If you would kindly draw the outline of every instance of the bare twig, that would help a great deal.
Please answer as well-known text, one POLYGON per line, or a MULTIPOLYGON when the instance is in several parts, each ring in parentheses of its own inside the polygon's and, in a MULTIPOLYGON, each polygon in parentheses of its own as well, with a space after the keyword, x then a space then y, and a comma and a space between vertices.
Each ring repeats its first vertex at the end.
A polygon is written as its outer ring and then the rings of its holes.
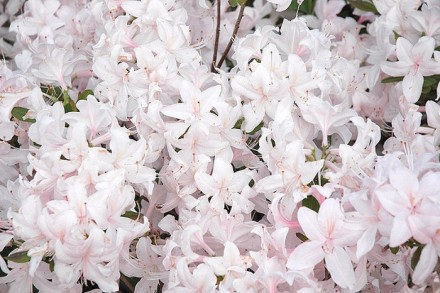
POLYGON ((246 5, 246 0, 240 7, 240 9, 238 17, 234 27, 234 30, 229 42, 222 56, 217 65, 217 69, 218 67, 219 69, 225 60, 231 48, 236 37, 237 31, 238 33, 239 26, 244 14, 244 10, 246 5))
POLYGON ((221 0, 217 0, 217 11, 216 30, 214 48, 213 57, 211 65, 211 72, 215 72, 215 67, 217 59, 218 48, 219 46, 220 28, 220 24, 221 4, 221 0))
POLYGON ((120 279, 124 284, 127 288, 128 290, 129 288, 130 292, 134 292, 135 290, 134 286, 133 286, 125 275, 121 274, 120 277, 120 279))

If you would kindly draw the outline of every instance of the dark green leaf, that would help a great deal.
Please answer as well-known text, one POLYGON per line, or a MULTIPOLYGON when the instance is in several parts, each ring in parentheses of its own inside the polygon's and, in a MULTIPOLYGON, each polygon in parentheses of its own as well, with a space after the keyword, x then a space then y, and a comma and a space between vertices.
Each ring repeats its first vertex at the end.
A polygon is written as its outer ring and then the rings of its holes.
POLYGON ((66 113, 71 112, 78 112, 78 108, 77 110, 76 105, 74 102, 70 97, 67 91, 64 91, 63 94, 63 102, 64 108, 66 113))
POLYGON ((264 124, 263 121, 258 124, 260 125, 258 125, 250 132, 247 134, 253 135, 257 133, 262 128, 264 124))
POLYGON ((127 211, 121 216, 127 218, 134 220, 137 220, 139 217, 139 213, 134 211, 127 211))
POLYGON ((216 275, 217 280, 216 284, 218 285, 224 280, 225 276, 223 275, 219 275, 221 276, 216 275))
POLYGON ((423 87, 432 87, 433 85, 437 85, 439 81, 435 78, 433 77, 428 76, 424 77, 424 80, 423 87))
POLYGON ((25 251, 23 251, 19 252, 13 253, 6 257, 4 258, 6 259, 13 262, 18 263, 25 263, 30 261, 32 259, 26 254, 29 252, 25 251))
POLYGON ((375 6, 372 2, 361 0, 349 0, 349 4, 353 7, 359 9, 363 11, 369 12, 378 13, 378 12, 375 6))
POLYGON ((52 260, 54 259, 50 260, 49 265, 50 271, 53 272, 54 272, 55 264, 54 265, 54 260, 52 260))
POLYGON ((29 109, 21 107, 14 107, 11 112, 11 115, 15 118, 21 121, 33 123, 37 122, 36 121, 35 119, 28 118, 24 118, 24 117, 27 113, 29 110, 29 109))
POLYGON ((64 105, 64 107, 65 113, 74 112, 72 105, 68 104, 64 105))
POLYGON ((234 67, 234 63, 228 58, 226 58, 225 61, 226 66, 230 69, 232 69, 234 67))
POLYGON ((90 89, 86 89, 86 90, 80 93, 79 93, 78 97, 78 101, 81 100, 87 100, 87 97, 90 95, 94 95, 94 92, 90 89))
POLYGON ((429 93, 431 91, 431 87, 423 87, 422 90, 422 94, 424 94, 424 95, 429 93))
POLYGON ((62 89, 62 88, 58 86, 59 87, 55 87, 48 85, 42 85, 40 88, 42 92, 54 98, 54 101, 59 99, 62 95, 63 90, 62 89))
POLYGON ((312 0, 306 0, 301 4, 300 9, 302 11, 307 15, 311 15, 313 14, 314 6, 314 1, 312 0))
POLYGON ((289 7, 288 6, 288 10, 296 11, 298 9, 298 5, 297 1, 292 1, 289 7))
POLYGON ((311 15, 313 14, 315 1, 313 0, 304 0, 302 4, 301 5, 298 5, 297 0, 293 0, 290 5, 288 9, 294 11, 299 11, 303 14, 307 15, 311 15))
POLYGON ((402 81, 404 77, 403 76, 401 77, 390 77, 386 78, 381 81, 383 83, 392 83, 402 81))
POLYGON ((399 247, 390 247, 390 251, 394 254, 397 254, 399 250, 399 247))
POLYGON ((240 117, 242 118, 238 119, 233 128, 236 129, 241 129, 242 124, 244 121, 244 117, 240 117))
POLYGON ((308 238, 303 234, 298 232, 297 234, 296 232, 296 236, 299 237, 297 238, 304 242, 308 240, 308 238))
POLYGON ((318 212, 320 207, 320 205, 316 198, 314 196, 310 195, 308 197, 302 200, 302 206, 306 207, 316 212, 318 212))
POLYGON ((419 246, 414 253, 411 259, 411 268, 414 270, 418 263, 420 259, 421 253, 423 249, 423 246, 419 246))
POLYGON ((235 7, 239 5, 241 6, 246 4, 246 0, 229 0, 229 3, 231 7, 235 7))

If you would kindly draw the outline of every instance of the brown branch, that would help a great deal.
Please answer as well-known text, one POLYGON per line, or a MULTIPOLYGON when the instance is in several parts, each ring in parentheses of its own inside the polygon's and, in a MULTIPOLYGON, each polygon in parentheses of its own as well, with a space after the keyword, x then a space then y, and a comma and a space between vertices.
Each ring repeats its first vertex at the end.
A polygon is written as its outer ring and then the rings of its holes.
POLYGON ((130 292, 134 292, 135 290, 134 286, 131 283, 125 275, 121 274, 120 277, 120 279, 124 284, 127 288, 128 290, 129 288, 130 292))
POLYGON ((220 60, 217 65, 217 68, 220 68, 223 63, 227 57, 228 54, 232 46, 235 39, 242 19, 244 14, 244 11, 246 4, 247 1, 244 1, 243 5, 240 6, 240 9, 239 14, 237 20, 235 24, 233 33, 225 50, 220 60))
POLYGON ((220 22, 221 6, 221 0, 217 0, 217 13, 216 30, 215 39, 213 56, 211 66, 211 72, 215 72, 215 67, 217 59, 217 56, 219 44, 220 30, 220 26, 221 20, 220 22))

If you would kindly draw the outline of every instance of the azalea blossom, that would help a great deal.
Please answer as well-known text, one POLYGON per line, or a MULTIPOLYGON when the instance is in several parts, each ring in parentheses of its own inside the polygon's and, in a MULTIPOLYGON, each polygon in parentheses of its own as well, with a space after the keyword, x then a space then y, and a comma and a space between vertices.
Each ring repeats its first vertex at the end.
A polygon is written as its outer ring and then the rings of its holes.
POLYGON ((326 265, 334 281, 343 288, 353 288, 355 281, 355 277, 352 263, 349 255, 345 249, 346 246, 353 245, 357 235, 356 231, 352 230, 344 221, 344 217, 339 204, 336 199, 328 199, 320 206, 319 214, 305 207, 300 208, 298 212, 298 220, 302 229, 309 240, 298 246, 291 254, 287 263, 287 267, 292 270, 304 270, 309 272, 321 261, 325 259, 326 265))
POLYGON ((419 39, 417 43, 413 45, 406 39, 402 37, 396 40, 396 53, 398 60, 396 63, 389 62, 382 64, 381 68, 386 73, 392 76, 404 76, 402 83, 403 93, 410 103, 417 101, 422 91, 423 81, 423 77, 440 73, 438 62, 432 59, 435 45, 435 40, 432 38, 427 36, 419 39))
POLYGON ((0 0, 0 205, 0 292, 17 292, 219 292, 438 292, 440 288, 437 266, 440 253, 439 181, 440 171, 440 104, 439 2, 432 0, 403 1, 281 0, 230 1, 186 0, 73 0, 0 0))

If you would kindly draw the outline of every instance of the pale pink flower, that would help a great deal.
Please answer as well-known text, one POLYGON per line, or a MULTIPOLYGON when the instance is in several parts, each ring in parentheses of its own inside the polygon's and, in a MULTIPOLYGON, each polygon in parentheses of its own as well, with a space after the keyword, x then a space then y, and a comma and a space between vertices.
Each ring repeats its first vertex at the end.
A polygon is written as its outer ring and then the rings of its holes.
POLYGON ((181 259, 178 263, 176 268, 176 272, 180 282, 181 286, 172 287, 166 291, 169 292, 177 293, 206 292, 215 292, 216 283, 217 279, 212 269, 207 265, 203 263, 199 265, 191 272, 189 271, 188 264, 185 259, 181 259))
POLYGON ((287 264, 288 268, 294 271, 304 271, 309 272, 321 261, 325 259, 326 266, 336 284, 344 288, 352 288, 355 283, 355 276, 352 263, 349 255, 345 249, 346 246, 351 246, 355 244, 357 237, 357 233, 349 228, 344 219, 344 215, 338 201, 334 199, 326 199, 320 207, 319 214, 306 207, 301 207, 298 212, 298 220, 305 234, 309 240, 299 245, 292 253, 289 257, 287 264))
POLYGON ((351 109, 347 109, 343 104, 333 106, 328 102, 311 96, 304 105, 300 106, 302 115, 306 121, 315 125, 322 133, 322 146, 328 146, 328 136, 334 133, 339 134, 344 141, 347 142, 351 136, 346 126, 345 126, 350 119, 356 115, 355 111, 351 109))
POLYGON ((396 166, 389 172, 389 184, 385 184, 376 189, 375 193, 380 203, 384 209, 394 216, 393 223, 391 229, 389 243, 391 247, 396 247, 406 242, 409 238, 413 237, 421 243, 427 243, 432 229, 435 229, 439 223, 440 219, 436 214, 436 206, 433 202, 438 202, 437 195, 439 191, 437 185, 432 183, 437 181, 439 177, 438 173, 427 173, 419 179, 414 172, 402 166, 396 166))
POLYGON ((103 231, 93 225, 87 235, 83 235, 83 239, 75 237, 74 235, 70 236, 64 243, 56 242, 55 251, 55 272, 61 282, 67 284, 72 284, 76 283, 81 274, 86 279, 96 282, 102 291, 117 291, 119 287, 117 281, 119 277, 118 260, 118 248, 107 235, 103 231))
POLYGON ((402 37, 396 40, 396 53, 398 60, 397 62, 386 62, 381 65, 382 70, 386 73, 392 76, 404 76, 402 84, 404 94, 409 102, 414 103, 418 100, 422 91, 423 83, 423 77, 440 73, 440 68, 439 63, 433 60, 432 57, 435 46, 435 42, 433 38, 426 36, 419 39, 416 44, 412 45, 408 40, 402 37))

